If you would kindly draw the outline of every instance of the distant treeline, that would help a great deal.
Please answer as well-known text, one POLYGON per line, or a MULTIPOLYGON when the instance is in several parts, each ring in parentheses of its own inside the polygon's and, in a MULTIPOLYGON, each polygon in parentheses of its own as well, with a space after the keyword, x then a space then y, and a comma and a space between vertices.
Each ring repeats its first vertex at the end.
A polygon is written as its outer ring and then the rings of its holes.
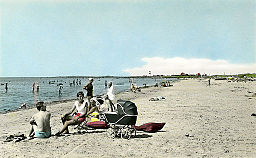
POLYGON ((214 77, 224 77, 222 78, 229 77, 233 77, 244 78, 245 75, 248 78, 256 78, 256 73, 251 74, 249 73, 245 73, 247 74, 225 75, 215 75, 207 76, 206 74, 204 75, 190 74, 178 75, 161 75, 145 76, 146 75, 140 76, 58 76, 58 77, 75 78, 91 78, 89 77, 96 78, 198 78, 203 77, 207 78, 214 77))
POLYGON ((246 74, 230 75, 213 75, 213 77, 221 78, 230 77, 245 78, 243 77, 252 78, 256 78, 256 74, 255 73, 251 74, 250 73, 246 73, 246 74))
POLYGON ((239 74, 238 77, 243 78, 245 76, 249 78, 256 78, 256 74, 239 74))
POLYGON ((213 78, 211 77, 218 78, 225 78, 230 77, 245 78, 243 77, 252 78, 256 78, 256 73, 251 74, 247 73, 246 74, 230 75, 210 75, 212 76, 202 75, 203 76, 199 75, 178 75, 166 76, 162 76, 162 78, 198 78, 202 77, 207 78, 213 78))

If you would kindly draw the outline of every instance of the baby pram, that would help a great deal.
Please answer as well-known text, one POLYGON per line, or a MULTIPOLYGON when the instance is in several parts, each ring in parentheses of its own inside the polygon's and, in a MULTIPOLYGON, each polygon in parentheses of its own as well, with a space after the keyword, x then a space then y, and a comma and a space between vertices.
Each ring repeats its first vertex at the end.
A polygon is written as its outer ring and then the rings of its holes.
POLYGON ((117 108, 115 112, 105 112, 104 114, 106 123, 109 125, 108 134, 113 138, 117 137, 115 136, 120 136, 121 138, 125 138, 130 139, 130 138, 133 134, 136 135, 136 130, 134 127, 135 123, 136 125, 137 116, 138 114, 136 104, 130 101, 120 100, 118 100, 116 105, 116 109, 117 108))

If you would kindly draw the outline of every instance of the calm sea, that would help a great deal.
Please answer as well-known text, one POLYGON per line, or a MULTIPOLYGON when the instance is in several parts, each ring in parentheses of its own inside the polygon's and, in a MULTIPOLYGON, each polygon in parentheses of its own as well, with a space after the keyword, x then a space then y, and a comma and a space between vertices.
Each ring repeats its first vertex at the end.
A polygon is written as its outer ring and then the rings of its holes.
MULTIPOLYGON (((29 106, 33 106, 37 101, 51 102, 56 101, 70 100, 76 98, 76 93, 79 91, 86 91, 81 88, 88 82, 88 78, 82 77, 48 77, 10 77, 6 78, 2 77, 0 79, 0 112, 12 111, 19 108, 22 103, 26 103, 28 107, 29 106), (36 81, 39 85, 39 92, 32 92, 32 86, 36 81), (59 94, 59 85, 63 85, 62 86, 61 94, 59 94), (6 91, 6 82, 8 88, 6 91)), ((98 77, 100 78, 95 78, 93 83, 94 87, 94 95, 99 95, 106 94, 105 81, 109 82, 111 80, 114 84, 114 90, 115 94, 124 91, 129 90, 130 87, 129 78, 104 78, 98 77)), ((132 80, 136 85, 141 87, 145 85, 142 84, 153 85, 163 80, 159 78, 133 78, 132 80)))

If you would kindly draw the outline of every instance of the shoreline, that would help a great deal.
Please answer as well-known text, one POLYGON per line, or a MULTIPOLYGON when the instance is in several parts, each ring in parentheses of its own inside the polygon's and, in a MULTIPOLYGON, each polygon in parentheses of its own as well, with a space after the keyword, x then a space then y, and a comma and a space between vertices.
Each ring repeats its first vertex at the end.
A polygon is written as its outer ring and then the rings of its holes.
MULTIPOLYGON (((17 111, 22 110, 21 105, 24 103, 28 104, 27 105, 26 109, 33 108, 35 105, 35 101, 32 101, 30 96, 29 98, 18 96, 22 98, 19 98, 15 103, 10 100, 9 102, 8 98, 13 98, 11 97, 7 97, 9 96, 5 94, 4 96, 4 100, 1 105, 1 109, 0 114, 2 114, 17 111)), ((66 89, 67 93, 62 97, 56 97, 57 95, 57 91, 56 94, 55 93, 53 97, 48 97, 48 98, 43 95, 40 97, 45 98, 43 101, 48 104, 56 103, 61 102, 71 101, 74 99, 76 99, 76 97, 68 97, 71 96, 75 96, 75 94, 71 93, 75 91, 70 91, 70 87, 69 85, 66 89), (70 95, 67 95, 68 94, 70 95)), ((118 88, 118 93, 121 93, 125 91, 129 90, 129 85, 128 87, 118 88)), ((55 87, 50 86, 48 84, 44 85, 46 87, 50 90, 51 94, 53 91, 51 90, 55 87), (48 85, 50 87, 47 87, 48 85)), ((104 90, 107 88, 103 89, 102 87, 102 91, 96 93, 100 93, 96 95, 104 95, 104 90)), ((151 83, 151 81, 147 84, 150 86, 155 84, 156 83, 151 83)), ((42 80, 43 83, 47 83, 49 81, 47 80, 42 80)), ((19 91, 17 93, 19 94, 23 92, 19 91)), ((67 81, 63 81, 64 83, 69 82, 67 81)), ((140 85, 138 85, 142 87, 144 86, 140 85)), ((33 97, 39 97, 37 96, 33 95, 35 96, 33 97)), ((28 91, 24 92, 27 93, 28 93, 28 91)), ((29 94, 26 95, 30 95, 30 92, 29 94)), ((71 87, 71 88, 75 89, 72 87, 71 87)), ((33 82, 35 81, 30 81, 33 82)), ((11 92, 14 93, 16 92, 11 92)), ((146 81, 145 83, 147 83, 146 81)), ((117 84, 116 86, 118 86, 117 84)), ((46 91, 45 93, 47 93, 46 91)))
MULTIPOLYGON (((71 102, 75 101, 77 99, 75 98, 71 99, 67 99, 56 101, 54 101, 44 102, 45 105, 52 106, 56 104, 71 102)), ((20 108, 20 107, 16 109, 4 111, 0 111, 0 114, 5 114, 13 112, 22 111, 31 109, 36 108, 35 104, 31 106, 28 106, 24 109, 20 108)), ((149 85, 151 86, 148 86, 144 87, 146 86, 139 87, 137 88, 143 89, 147 88, 154 87, 154 85, 149 85)), ((131 90, 127 89, 129 90, 124 90, 120 92, 119 92, 115 95, 118 95, 122 93, 128 92, 131 90)), ((98 96, 102 96, 105 94, 100 94, 102 95, 95 95, 98 96)), ((172 81, 172 83, 176 82, 178 81, 172 81)))
MULTIPOLYGON (((156 133, 137 132, 137 136, 129 140, 117 138, 113 139, 108 137, 106 130, 87 131, 79 135, 71 126, 70 130, 71 134, 60 137, 53 136, 47 139, 35 139, 18 142, 2 142, 7 135, 21 133, 27 134, 30 126, 28 121, 33 114, 38 111, 35 108, 21 111, 0 114, 0 119, 3 120, 0 126, 0 154, 4 157, 82 157, 192 157, 254 157, 256 154, 255 150, 256 133, 256 120, 255 116, 251 116, 252 113, 256 113, 255 103, 256 103, 255 97, 250 97, 246 96, 251 94, 256 91, 255 82, 240 82, 212 81, 211 86, 207 86, 207 80, 188 79, 173 83, 173 87, 151 87, 143 89, 139 92, 123 92, 116 95, 116 99, 130 100, 136 104, 139 112, 136 125, 140 125, 150 122, 165 122, 166 124, 162 130, 156 133), (164 96, 166 100, 156 101, 148 101, 151 97, 164 96)), ((69 110, 73 104, 73 100, 69 102, 57 103, 47 107, 47 111, 52 112, 51 125, 53 134, 57 132, 62 126, 60 119, 61 114, 69 110)))

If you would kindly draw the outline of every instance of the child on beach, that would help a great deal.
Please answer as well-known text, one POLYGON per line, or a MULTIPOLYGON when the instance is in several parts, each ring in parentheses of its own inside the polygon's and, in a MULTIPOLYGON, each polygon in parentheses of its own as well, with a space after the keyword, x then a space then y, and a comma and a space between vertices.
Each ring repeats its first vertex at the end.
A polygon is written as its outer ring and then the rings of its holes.
POLYGON ((137 86, 136 85, 136 84, 131 83, 131 87, 130 88, 132 92, 136 93, 137 86))
POLYGON ((44 102, 38 102, 36 105, 37 108, 39 112, 33 115, 31 119, 30 118, 30 123, 32 127, 29 134, 29 137, 34 137, 34 136, 38 138, 47 138, 51 136, 51 132, 50 121, 51 114, 50 113, 46 111, 46 105, 45 107, 44 102))
POLYGON ((75 101, 74 105, 71 111, 63 115, 62 120, 62 121, 64 125, 62 129, 62 130, 55 134, 55 135, 59 135, 63 133, 65 130, 65 133, 69 133, 68 128, 68 126, 73 125, 77 125, 85 121, 87 112, 87 107, 88 103, 84 101, 84 93, 82 92, 78 92, 77 95, 77 101, 75 101))

